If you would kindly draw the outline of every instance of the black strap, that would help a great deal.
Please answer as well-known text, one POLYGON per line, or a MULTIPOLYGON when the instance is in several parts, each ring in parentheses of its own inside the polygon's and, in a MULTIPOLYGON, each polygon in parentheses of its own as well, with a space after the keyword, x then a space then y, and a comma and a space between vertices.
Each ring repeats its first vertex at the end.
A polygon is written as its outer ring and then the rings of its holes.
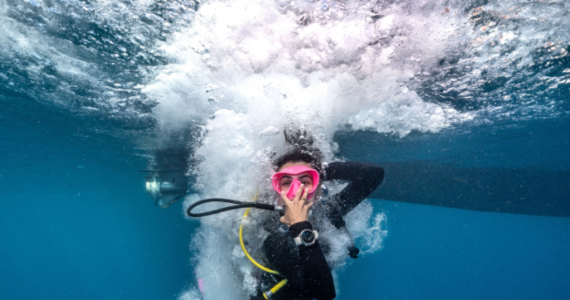
POLYGON ((275 210, 275 205, 257 203, 255 202, 244 202, 235 200, 219 198, 211 198, 207 199, 203 199, 191 205, 187 210, 187 214, 191 217, 200 217, 207 216, 219 213, 226 211, 249 207, 268 210, 275 210), (235 205, 230 206, 205 212, 199 213, 192 213, 191 210, 198 206, 210 202, 219 202, 235 204, 235 205))

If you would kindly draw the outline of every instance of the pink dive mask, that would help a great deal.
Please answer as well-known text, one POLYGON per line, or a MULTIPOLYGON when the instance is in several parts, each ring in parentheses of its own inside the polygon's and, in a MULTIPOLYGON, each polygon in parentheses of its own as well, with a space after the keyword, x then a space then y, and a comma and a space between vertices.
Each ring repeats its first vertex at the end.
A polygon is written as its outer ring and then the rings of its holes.
MULTIPOLYGON (((292 176, 298 175, 304 173, 308 173, 308 175, 312 177, 313 185, 312 189, 309 192, 307 199, 309 199, 314 196, 316 190, 319 183, 319 173, 315 170, 311 168, 304 166, 294 166, 292 167, 286 168, 279 172, 275 173, 272 177, 272 184, 275 191, 281 194, 280 184, 281 178, 287 175, 292 176)), ((297 177, 293 177, 293 179, 289 188, 286 195, 289 199, 293 199, 295 196, 301 184, 297 177)))

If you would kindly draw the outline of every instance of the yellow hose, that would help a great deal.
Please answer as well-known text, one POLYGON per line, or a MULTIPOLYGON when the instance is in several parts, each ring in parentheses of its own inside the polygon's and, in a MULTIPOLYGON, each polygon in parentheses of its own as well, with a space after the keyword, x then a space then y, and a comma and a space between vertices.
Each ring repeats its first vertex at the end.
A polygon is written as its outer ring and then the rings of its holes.
MULTIPOLYGON (((247 217, 249 213, 251 208, 247 208, 246 212, 244 214, 240 223, 239 235, 240 243, 242 250, 248 259, 256 266, 262 270, 271 274, 280 275, 277 271, 267 268, 263 266, 254 260, 250 255, 246 249, 243 240, 243 222, 247 217)), ((268 299, 279 290, 287 283, 287 279, 283 279, 283 280, 273 287, 270 291, 263 293, 264 299, 268 299)), ((257 195, 253 201, 255 201, 258 197, 257 195)))
POLYGON ((264 298, 267 299, 277 292, 280 289, 287 283, 287 279, 284 279, 276 285, 269 291, 263 294, 264 298))
POLYGON ((279 272, 270 269, 263 266, 254 260, 250 255, 246 249, 243 240, 243 222, 247 217, 251 208, 248 208, 245 213, 240 224, 239 235, 240 243, 242 250, 248 259, 256 266, 262 270, 269 273, 279 275, 279 272))

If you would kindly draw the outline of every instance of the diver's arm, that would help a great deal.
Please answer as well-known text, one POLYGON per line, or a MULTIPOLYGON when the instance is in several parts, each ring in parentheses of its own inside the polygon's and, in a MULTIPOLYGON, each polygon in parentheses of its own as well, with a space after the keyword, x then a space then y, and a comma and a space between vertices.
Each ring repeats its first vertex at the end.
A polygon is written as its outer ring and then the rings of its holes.
POLYGON ((376 189, 382 181, 384 176, 384 171, 382 168, 369 163, 345 162, 331 162, 325 169, 325 180, 347 180, 351 183, 339 193, 332 197, 338 205, 336 212, 339 216, 344 216, 358 205, 376 189))
POLYGON ((293 238, 299 235, 302 230, 307 228, 312 229, 311 224, 307 221, 291 224, 288 234, 272 234, 263 242, 263 249, 267 259, 273 268, 279 272, 288 282, 284 289, 290 290, 295 295, 299 297, 309 297, 321 300, 327 300, 336 298, 336 294, 331 272, 325 259, 317 240, 313 246, 300 248, 294 244, 293 238))
MULTIPOLYGON (((334 284, 331 272, 317 239, 313 245, 308 247, 302 246, 299 247, 299 253, 300 261, 303 271, 303 284, 301 287, 302 294, 319 300, 334 299, 336 295, 334 284)), ((310 222, 305 221, 291 225, 289 229, 289 233, 292 238, 299 236, 302 230, 307 229, 312 229, 310 222)))

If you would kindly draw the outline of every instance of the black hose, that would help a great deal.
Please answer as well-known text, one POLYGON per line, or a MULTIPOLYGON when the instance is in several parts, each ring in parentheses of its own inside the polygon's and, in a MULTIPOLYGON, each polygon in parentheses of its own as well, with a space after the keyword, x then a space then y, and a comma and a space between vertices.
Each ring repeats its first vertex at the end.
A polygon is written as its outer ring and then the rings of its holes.
POLYGON ((207 216, 215 214, 222 212, 236 209, 252 207, 254 208, 270 210, 275 210, 275 205, 257 203, 253 202, 244 202, 235 200, 219 198, 210 198, 208 199, 201 200, 191 205, 187 210, 187 214, 191 217, 200 217, 207 216), (231 203, 236 205, 230 206, 205 212, 201 213, 192 213, 191 210, 200 205, 204 204, 210 202, 218 202, 231 203))

